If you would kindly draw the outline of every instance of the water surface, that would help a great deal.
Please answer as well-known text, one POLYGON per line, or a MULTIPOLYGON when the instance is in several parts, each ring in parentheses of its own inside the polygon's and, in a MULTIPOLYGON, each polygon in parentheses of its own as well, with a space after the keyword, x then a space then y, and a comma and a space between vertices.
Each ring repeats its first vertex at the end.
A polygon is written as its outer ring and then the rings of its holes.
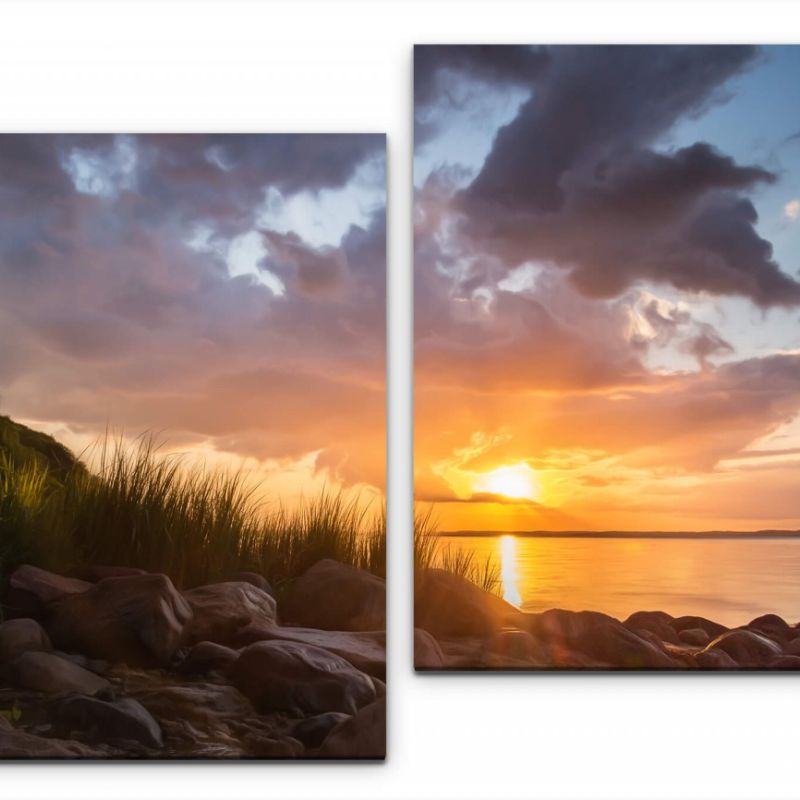
POLYGON ((667 538, 626 536, 620 538, 581 536, 536 537, 527 535, 495 534, 483 536, 442 536, 442 546, 473 551, 481 564, 489 557, 500 569, 504 598, 525 610, 535 612, 557 607, 572 610, 597 610, 623 620, 637 610, 663 610, 675 616, 699 614, 729 626, 744 624, 762 613, 777 613, 792 624, 800 620, 800 538, 732 537, 667 538))

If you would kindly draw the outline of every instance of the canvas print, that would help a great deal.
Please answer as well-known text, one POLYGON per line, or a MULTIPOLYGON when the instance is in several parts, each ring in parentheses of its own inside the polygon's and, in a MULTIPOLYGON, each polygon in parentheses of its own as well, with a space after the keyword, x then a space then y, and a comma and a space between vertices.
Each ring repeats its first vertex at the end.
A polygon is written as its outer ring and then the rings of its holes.
POLYGON ((383 758, 385 745, 385 137, 381 135, 102 135, 0 135, 0 759, 226 759, 383 758))
POLYGON ((415 587, 417 669, 800 670, 800 48, 794 46, 427 46, 415 48, 415 587))

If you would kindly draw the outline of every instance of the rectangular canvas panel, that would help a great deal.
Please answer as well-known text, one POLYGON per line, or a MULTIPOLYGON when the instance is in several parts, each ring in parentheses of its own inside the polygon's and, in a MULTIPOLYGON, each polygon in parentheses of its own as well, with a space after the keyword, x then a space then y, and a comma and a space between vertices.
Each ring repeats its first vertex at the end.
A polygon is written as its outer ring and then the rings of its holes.
POLYGON ((800 47, 785 46, 425 46, 415 48, 415 605, 417 669, 656 670, 790 670, 800 668, 800 370, 798 247, 800 243, 800 47))
POLYGON ((99 135, 0 135, 0 757, 14 759, 381 759, 385 748, 385 137, 381 135, 99 135))

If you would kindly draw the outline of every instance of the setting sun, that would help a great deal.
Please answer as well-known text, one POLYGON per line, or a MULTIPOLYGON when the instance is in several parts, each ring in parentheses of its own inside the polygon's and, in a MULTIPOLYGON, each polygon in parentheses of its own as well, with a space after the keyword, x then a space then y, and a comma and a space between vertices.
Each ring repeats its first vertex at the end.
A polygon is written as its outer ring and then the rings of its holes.
POLYGON ((535 472, 525 464, 504 466, 478 476, 475 482, 476 491, 506 496, 507 498, 537 500, 539 493, 539 487, 535 472))

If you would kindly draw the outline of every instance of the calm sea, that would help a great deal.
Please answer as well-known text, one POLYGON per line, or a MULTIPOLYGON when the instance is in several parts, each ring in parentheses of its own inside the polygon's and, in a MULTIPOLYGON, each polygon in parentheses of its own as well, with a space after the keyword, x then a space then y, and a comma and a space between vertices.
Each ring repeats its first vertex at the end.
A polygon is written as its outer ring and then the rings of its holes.
POLYGON ((442 535, 442 546, 472 551, 480 564, 489 557, 501 570, 503 597, 526 611, 541 611, 551 608, 601 611, 622 620, 637 610, 662 610, 674 615, 701 615, 729 626, 744 624, 762 613, 777 613, 792 624, 800 620, 800 537, 771 538, 751 536, 676 538, 628 535, 620 538, 570 537, 540 537, 527 535, 493 534, 477 536, 442 535))

